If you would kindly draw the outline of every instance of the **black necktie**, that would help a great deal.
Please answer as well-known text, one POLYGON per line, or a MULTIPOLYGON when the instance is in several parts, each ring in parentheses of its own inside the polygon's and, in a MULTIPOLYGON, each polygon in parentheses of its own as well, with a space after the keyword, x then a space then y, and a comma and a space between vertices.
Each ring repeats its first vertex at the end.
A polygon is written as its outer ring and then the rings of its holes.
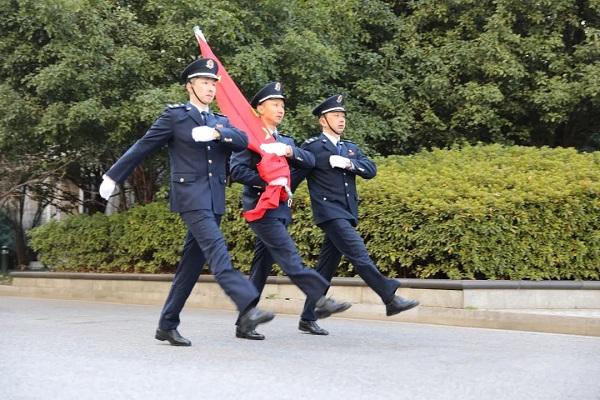
POLYGON ((338 155, 343 156, 343 146, 341 142, 339 140, 336 145, 338 153, 338 155))
POLYGON ((208 118, 208 113, 205 111, 201 111, 200 114, 205 124, 207 124, 208 118))

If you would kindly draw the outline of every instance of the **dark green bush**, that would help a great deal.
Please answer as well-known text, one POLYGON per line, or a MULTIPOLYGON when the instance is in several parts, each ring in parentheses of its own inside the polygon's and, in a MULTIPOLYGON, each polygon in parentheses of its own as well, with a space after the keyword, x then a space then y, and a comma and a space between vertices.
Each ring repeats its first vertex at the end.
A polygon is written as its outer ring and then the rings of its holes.
POLYGON ((117 236, 117 232, 122 231, 121 216, 106 217, 102 214, 73 216, 60 221, 52 221, 30 231, 31 245, 43 263, 59 270, 92 271, 106 269, 106 265, 110 263, 114 250, 114 243, 110 239, 117 236))
MULTIPOLYGON (((483 279, 598 279, 600 275, 600 153, 581 154, 569 149, 514 147, 491 145, 419 153, 415 156, 378 159, 379 172, 375 179, 367 181, 358 178, 361 201, 359 229, 366 242, 372 257, 382 271, 389 276, 483 279)), ((45 264, 64 270, 157 272, 174 270, 186 230, 178 216, 169 212, 165 203, 156 203, 111 216, 74 216, 60 222, 52 222, 32 231, 32 244, 45 264)), ((252 258, 254 237, 242 218, 239 205, 240 185, 234 184, 228 191, 228 207, 222 226, 236 267, 247 272, 252 258)), ((304 183, 294 197, 294 221, 290 230, 307 265, 312 266, 317 260, 322 234, 313 223, 308 195, 304 183)), ((352 268, 344 260, 337 275, 353 275, 352 268)))
POLYGON ((570 149, 492 146, 466 147, 460 150, 424 152, 412 157, 393 157, 380 164, 378 178, 363 183, 360 188, 363 200, 361 230, 368 241, 371 255, 387 273, 423 277, 510 279, 598 279, 600 269, 600 153, 580 154, 570 149))
POLYGON ((152 273, 172 271, 178 262, 180 250, 186 230, 184 224, 176 214, 171 213, 162 201, 144 206, 137 206, 123 213, 107 216, 100 214, 71 216, 61 221, 53 221, 32 230, 30 234, 32 247, 39 253, 40 259, 43 263, 57 270, 70 271, 129 272, 148 272, 152 273))

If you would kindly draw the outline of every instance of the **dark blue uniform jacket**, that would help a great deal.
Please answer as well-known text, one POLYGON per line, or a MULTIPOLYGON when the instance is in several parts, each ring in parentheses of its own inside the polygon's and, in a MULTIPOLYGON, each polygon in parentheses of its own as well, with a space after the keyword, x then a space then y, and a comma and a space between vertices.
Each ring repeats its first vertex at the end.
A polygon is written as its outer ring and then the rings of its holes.
POLYGON ((210 113, 204 116, 190 103, 168 107, 153 124, 143 137, 138 140, 110 169, 106 174, 118 183, 122 183, 148 154, 164 145, 168 146, 170 162, 170 206, 172 211, 177 212, 205 209, 220 215, 225 213, 225 199, 226 165, 232 151, 241 151, 247 147, 248 141, 245 133, 231 126, 227 118, 223 115, 210 113), (192 137, 192 129, 204 125, 216 128, 220 133, 220 139, 208 142, 195 142, 192 137))
POLYGON ((339 155, 336 147, 323 133, 319 136, 309 139, 303 143, 302 148, 312 153, 315 158, 315 167, 306 175, 311 201, 314 220, 317 225, 333 219, 348 219, 355 227, 358 222, 358 205, 359 197, 357 192, 355 179, 357 175, 366 179, 372 179, 376 174, 376 165, 362 153, 356 144, 346 140, 342 140, 342 156, 349 158, 355 167, 351 170, 332 168, 329 162, 330 155, 339 155))

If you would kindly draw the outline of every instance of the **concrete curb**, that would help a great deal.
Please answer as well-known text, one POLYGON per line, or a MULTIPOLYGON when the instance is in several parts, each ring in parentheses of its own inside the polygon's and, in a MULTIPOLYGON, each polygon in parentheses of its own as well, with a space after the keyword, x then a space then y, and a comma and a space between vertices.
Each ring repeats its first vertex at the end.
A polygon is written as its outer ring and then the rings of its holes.
MULTIPOLYGON (((334 278, 330 294, 338 299, 352 302, 353 307, 341 316, 351 318, 503 329, 600 336, 600 282, 524 281, 455 281, 402 279, 398 295, 418 299, 421 303, 420 307, 390 318, 385 316, 385 308, 378 297, 358 278, 334 278)), ((0 295, 68 299, 94 301, 162 305, 170 287, 171 274, 102 274, 46 272, 13 272, 11 284, 0 284, 0 295)), ((264 291, 260 306, 273 312, 299 315, 304 302, 304 295, 285 277, 270 277, 264 291)), ((187 305, 193 307, 234 310, 234 305, 224 294, 211 275, 202 275, 188 300, 187 305)))
MULTIPOLYGON (((525 280, 515 281, 491 280, 455 280, 433 279, 399 279, 402 288, 443 289, 452 289, 456 290, 471 289, 551 289, 574 290, 600 290, 600 281, 529 281, 525 280)), ((149 274, 127 273, 120 274, 110 273, 88 273, 66 272, 35 272, 15 271, 8 274, 12 277, 32 278, 71 279, 120 280, 161 281, 171 281, 174 274, 149 274)), ((332 286, 367 286, 362 279, 353 277, 333 277, 332 286)), ((270 276, 267 281, 268 284, 292 284, 287 276, 270 276)), ((215 282, 214 275, 201 275, 197 282, 215 282)))

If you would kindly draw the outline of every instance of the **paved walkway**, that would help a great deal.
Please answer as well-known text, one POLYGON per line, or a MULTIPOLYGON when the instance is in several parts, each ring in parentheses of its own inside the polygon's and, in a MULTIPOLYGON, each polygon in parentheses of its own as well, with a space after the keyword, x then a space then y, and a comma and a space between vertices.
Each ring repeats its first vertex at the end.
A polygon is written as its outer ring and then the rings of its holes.
POLYGON ((9 297, 0 297, 0 399, 274 399, 436 399, 512 399, 576 400, 600 399, 600 337, 591 337, 334 318, 321 322, 332 334, 326 337, 311 336, 297 332, 295 317, 281 315, 260 329, 268 338, 259 342, 236 339, 233 334, 234 312, 188 309, 182 316, 181 332, 194 342, 192 348, 175 348, 152 339, 160 307, 9 297))

